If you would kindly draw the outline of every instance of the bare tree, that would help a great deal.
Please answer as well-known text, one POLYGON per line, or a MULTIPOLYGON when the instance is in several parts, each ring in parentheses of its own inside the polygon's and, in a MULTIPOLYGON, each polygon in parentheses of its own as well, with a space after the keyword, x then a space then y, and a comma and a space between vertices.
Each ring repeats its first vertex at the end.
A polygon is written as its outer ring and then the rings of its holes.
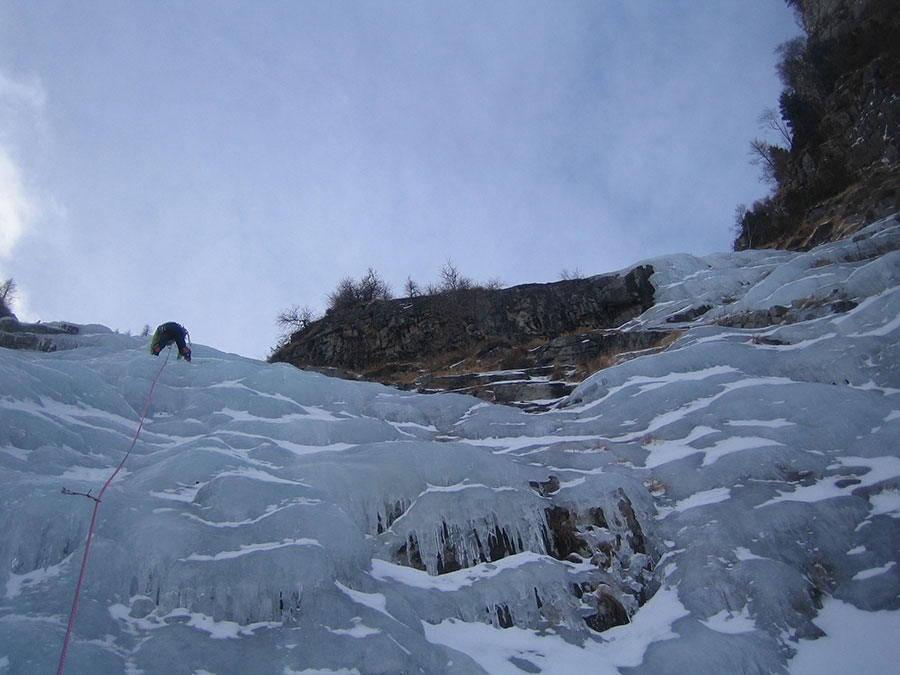
POLYGON ((798 36, 779 45, 776 49, 776 53, 781 58, 776 65, 776 71, 780 79, 786 88, 791 91, 797 91, 807 84, 810 76, 810 69, 807 59, 807 42, 805 36, 798 36))
POLYGON ((315 320, 315 315, 312 309, 307 306, 301 308, 295 304, 283 310, 279 314, 276 318, 277 325, 283 329, 286 334, 305 329, 311 323, 315 320))
POLYGON ((366 274, 360 279, 358 286, 358 291, 359 301, 364 302, 369 302, 377 300, 390 300, 392 296, 389 284, 380 278, 376 271, 371 268, 369 268, 366 274))
POLYGON ((356 281, 349 277, 342 279, 335 291, 328 295, 329 310, 345 309, 360 304, 375 301, 392 299, 390 285, 382 279, 374 269, 369 268, 367 272, 360 280, 356 281))
POLYGON ((422 291, 418 283, 414 281, 411 277, 407 277, 404 289, 407 297, 416 297, 421 295, 422 291))
MULTIPOLYGON (((742 248, 752 248, 752 235, 749 216, 750 210, 747 205, 742 203, 735 207, 734 222, 732 229, 736 244, 740 243, 742 248)), ((735 250, 739 250, 736 245, 735 250)))
POLYGON ((344 277, 338 284, 335 290, 328 295, 328 302, 330 310, 346 308, 355 305, 357 301, 356 282, 350 277, 344 277))
POLYGON ((17 291, 17 286, 13 278, 10 278, 0 283, 0 316, 12 316, 12 304, 15 299, 17 291))
POLYGON ((750 163, 761 168, 761 180, 766 183, 772 185, 776 184, 776 178, 775 165, 770 153, 771 145, 760 139, 754 139, 749 145, 750 163))
POLYGON ((767 108, 760 116, 758 121, 761 128, 776 132, 788 149, 792 147, 793 141, 793 137, 790 128, 779 112, 772 108, 767 108))
POLYGON ((755 139, 749 144, 751 158, 750 163, 761 168, 761 181, 771 185, 778 185, 782 178, 787 167, 790 151, 780 146, 770 144, 760 139, 755 139))
POLYGON ((442 292, 449 292, 473 288, 474 282, 469 278, 461 275, 450 259, 442 266, 440 272, 441 282, 439 287, 442 292))

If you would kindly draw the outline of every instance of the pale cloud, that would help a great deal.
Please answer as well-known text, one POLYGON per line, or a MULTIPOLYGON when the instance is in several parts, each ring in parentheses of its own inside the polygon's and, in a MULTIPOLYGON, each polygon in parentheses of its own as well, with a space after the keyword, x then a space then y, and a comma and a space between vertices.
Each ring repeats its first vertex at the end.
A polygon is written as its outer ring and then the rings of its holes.
POLYGON ((16 244, 26 232, 37 211, 36 205, 23 180, 23 173, 11 148, 28 139, 32 130, 39 126, 46 102, 46 93, 40 78, 34 75, 17 79, 0 70, 0 125, 2 129, 0 152, 0 256, 9 257, 16 244))
POLYGON ((42 109, 46 102, 46 94, 40 79, 36 76, 32 75, 22 79, 15 79, 0 71, 0 102, 4 105, 24 106, 35 109, 42 109))
POLYGON ((18 78, 11 76, 0 68, 0 146, 6 149, 28 147, 32 153, 35 147, 42 145, 46 135, 44 120, 47 101, 47 95, 42 80, 36 75, 29 75, 18 78))
POLYGON ((35 208, 27 193, 18 168, 5 150, 0 149, 0 256, 9 256, 17 242, 25 232, 35 213, 35 208))

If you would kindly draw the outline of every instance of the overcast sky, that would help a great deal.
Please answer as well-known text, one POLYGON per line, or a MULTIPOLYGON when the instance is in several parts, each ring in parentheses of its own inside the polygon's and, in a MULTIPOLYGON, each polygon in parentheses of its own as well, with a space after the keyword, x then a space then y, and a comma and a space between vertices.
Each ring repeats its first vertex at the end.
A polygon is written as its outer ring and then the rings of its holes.
POLYGON ((504 285, 557 281, 563 269, 589 275, 615 271, 651 257, 682 251, 699 255, 730 250, 735 207, 767 194, 746 152, 764 108, 778 106, 775 47, 801 32, 784 0, 527 0, 307 1, 159 0, 68 2, 45 0, 0 0, 0 280, 13 276, 20 289, 14 308, 20 319, 102 324, 124 332, 174 319, 188 326, 194 342, 262 359, 277 341, 276 314, 293 304, 324 311, 327 296, 343 277, 359 278, 371 266, 402 296, 405 281, 435 282, 448 259, 464 275, 479 281, 498 280, 504 285))

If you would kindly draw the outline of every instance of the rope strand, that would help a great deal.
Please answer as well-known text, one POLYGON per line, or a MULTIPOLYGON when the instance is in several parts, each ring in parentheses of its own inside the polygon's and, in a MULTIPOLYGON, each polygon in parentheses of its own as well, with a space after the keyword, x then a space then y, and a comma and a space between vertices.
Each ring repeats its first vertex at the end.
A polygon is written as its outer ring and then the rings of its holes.
POLYGON ((135 433, 127 452, 115 470, 103 486, 99 494, 95 497, 89 493, 74 493, 63 488, 63 494, 77 494, 88 497, 94 501, 93 513, 87 537, 80 574, 78 580, 74 599, 59 665, 58 675, 62 675, 77 612, 80 595, 99 509, 104 493, 123 467, 136 443, 146 417, 155 387, 167 365, 171 351, 171 345, 167 351, 166 358, 152 383, 135 433))

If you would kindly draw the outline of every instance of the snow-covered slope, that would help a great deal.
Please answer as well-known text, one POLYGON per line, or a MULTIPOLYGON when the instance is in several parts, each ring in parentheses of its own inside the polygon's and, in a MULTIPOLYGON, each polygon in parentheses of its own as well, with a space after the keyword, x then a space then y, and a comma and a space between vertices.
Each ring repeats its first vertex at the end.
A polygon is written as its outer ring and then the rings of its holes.
MULTIPOLYGON (((672 327, 672 318, 701 315, 667 351, 607 369, 586 380, 558 410, 535 415, 461 396, 412 394, 256 362, 195 344, 193 364, 170 361, 159 378, 136 447, 102 500, 65 672, 190 673, 734 673, 821 672, 819 661, 843 659, 864 669, 900 662, 895 638, 870 651, 859 636, 833 656, 834 643, 860 624, 874 640, 900 629, 900 222, 894 219, 880 222, 851 239, 805 253, 755 252, 652 260, 658 303, 633 325, 672 327), (772 328, 743 328, 763 316, 786 321, 772 328)), ((0 673, 52 672, 58 665, 94 502, 61 490, 96 494, 126 453, 162 360, 149 356, 143 340, 92 327, 60 339, 57 353, 0 351, 0 673)))

